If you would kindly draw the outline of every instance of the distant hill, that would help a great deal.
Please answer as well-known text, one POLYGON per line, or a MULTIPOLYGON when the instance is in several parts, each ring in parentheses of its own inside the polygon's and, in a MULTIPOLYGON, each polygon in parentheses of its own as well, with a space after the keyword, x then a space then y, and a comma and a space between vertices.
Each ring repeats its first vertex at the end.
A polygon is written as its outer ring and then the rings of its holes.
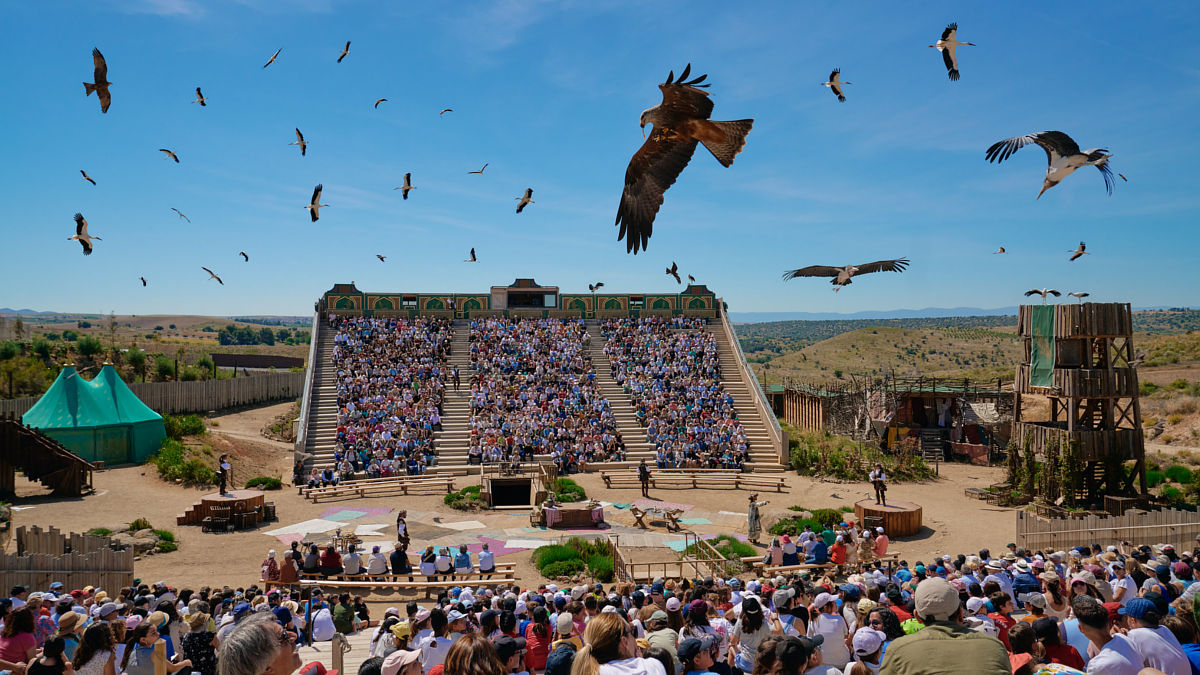
POLYGON ((879 310, 868 310, 851 313, 778 312, 729 312, 730 319, 736 323, 748 323, 794 321, 848 320, 863 319, 892 319, 946 317, 1000 316, 1007 315, 1015 316, 1017 312, 1016 306, 988 309, 969 307, 909 309, 879 310))

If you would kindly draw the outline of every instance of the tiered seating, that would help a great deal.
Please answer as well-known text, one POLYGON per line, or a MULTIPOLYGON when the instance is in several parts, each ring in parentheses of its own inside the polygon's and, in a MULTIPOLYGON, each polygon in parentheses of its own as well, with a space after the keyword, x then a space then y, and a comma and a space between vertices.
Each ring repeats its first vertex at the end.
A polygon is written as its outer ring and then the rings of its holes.
POLYGON ((427 466, 435 462, 434 431, 440 428, 447 359, 452 338, 452 329, 449 320, 434 318, 360 318, 335 319, 332 359, 336 371, 338 418, 334 466, 314 467, 308 484, 327 487, 361 472, 372 478, 423 474, 427 466))
POLYGON ((431 489, 440 492, 452 493, 454 486, 454 477, 418 476, 396 476, 387 478, 367 478, 348 481, 324 487, 304 485, 299 487, 299 493, 315 503, 323 499, 342 497, 355 497, 378 496, 399 493, 407 496, 410 490, 431 489))
POLYGON ((678 317, 667 319, 649 317, 636 319, 611 319, 601 325, 613 377, 631 397, 640 423, 645 429, 647 438, 655 447, 657 468, 719 468, 741 470, 744 466, 749 445, 735 409, 733 398, 723 387, 716 337, 704 329, 707 320, 678 317))
MULTIPOLYGON (((770 489, 782 492, 786 485, 786 479, 782 476, 754 475, 723 469, 680 470, 676 469, 657 469, 651 472, 649 483, 652 488, 699 488, 710 489, 726 487, 736 489, 770 489)), ((636 468, 616 471, 601 471, 601 476, 607 488, 635 488, 641 486, 636 468)))
POLYGON ((471 422, 468 457, 471 463, 510 461, 530 458, 534 455, 550 455, 563 473, 575 472, 590 462, 623 461, 625 448, 607 402, 597 387, 589 350, 590 337, 583 320, 483 318, 471 320, 470 351, 472 378, 471 422))

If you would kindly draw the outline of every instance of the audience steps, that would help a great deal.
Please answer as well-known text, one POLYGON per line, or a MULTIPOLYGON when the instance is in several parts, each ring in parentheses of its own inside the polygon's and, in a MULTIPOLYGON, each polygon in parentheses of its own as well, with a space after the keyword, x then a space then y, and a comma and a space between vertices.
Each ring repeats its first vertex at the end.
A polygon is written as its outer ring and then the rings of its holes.
POLYGON ((315 363, 310 365, 313 369, 313 382, 310 403, 308 429, 304 450, 308 457, 305 462, 306 472, 314 465, 323 466, 332 463, 334 455, 334 444, 338 422, 338 412, 336 382, 336 369, 333 365, 332 360, 334 331, 328 327, 328 323, 323 323, 317 332, 318 341, 315 354, 315 363))

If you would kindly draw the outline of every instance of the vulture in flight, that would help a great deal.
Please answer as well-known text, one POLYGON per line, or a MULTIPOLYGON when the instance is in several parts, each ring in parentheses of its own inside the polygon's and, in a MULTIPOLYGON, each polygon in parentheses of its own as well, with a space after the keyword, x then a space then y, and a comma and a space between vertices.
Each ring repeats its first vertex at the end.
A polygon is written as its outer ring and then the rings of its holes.
POLYGON ((485 163, 479 170, 471 171, 467 172, 470 174, 483 174, 485 170, 489 163, 485 163))
POLYGON ((79 170, 83 178, 90 183, 95 186, 97 182, 87 174, 85 170, 79 170))
POLYGON ((347 41, 342 51, 337 59, 337 63, 341 63, 344 58, 348 55, 350 47, 351 42, 347 41))
POLYGON ((301 132, 298 128, 295 128, 295 133, 297 141, 288 144, 291 145, 296 145, 300 147, 301 153, 303 157, 306 153, 306 148, 307 144, 301 132))
POLYGON ((701 83, 708 75, 702 75, 689 81, 690 69, 689 63, 677 79, 671 70, 666 81, 659 85, 663 98, 661 103, 641 113, 640 122, 643 129, 648 122, 653 125, 650 135, 632 158, 627 168, 624 186, 615 221, 619 229, 618 240, 625 239, 628 252, 635 254, 647 247, 656 214, 663 203, 664 193, 675 181, 690 161, 698 143, 702 143, 724 167, 729 167, 746 143, 746 137, 753 125, 753 119, 730 121, 710 121, 714 105, 701 83))
POLYGON ((92 240, 102 240, 99 236, 89 235, 87 222, 81 213, 77 213, 73 216, 76 223, 76 234, 68 238, 68 240, 75 240, 79 241, 83 249, 84 255, 91 255, 93 250, 92 240))
POLYGON ((527 204, 536 203, 531 199, 533 191, 532 188, 527 188, 523 196, 516 198, 519 202, 519 203, 516 209, 516 213, 521 213, 527 204))
POLYGON ((180 161, 176 154, 170 149, 160 148, 159 151, 165 154, 166 157, 173 159, 175 163, 179 163, 180 161))
POLYGON ((203 96, 200 86, 195 88, 197 98, 191 103, 198 103, 202 107, 206 107, 206 103, 207 99, 203 96))
POLYGON ((273 63, 276 59, 279 54, 282 50, 282 47, 275 52, 263 66, 264 69, 273 63))
POLYGON ((956 81, 960 78, 956 54, 956 47, 964 45, 971 46, 977 46, 969 42, 961 42, 956 39, 957 23, 949 23, 937 43, 929 46, 941 52, 948 72, 948 76, 951 81, 956 81))
POLYGON ((666 274, 673 277, 677 282, 677 284, 681 284, 682 281, 678 272, 678 268, 677 263, 673 261, 672 266, 666 269, 666 274))
POLYGON ((1077 169, 1087 165, 1095 166, 1103 176, 1108 194, 1112 194, 1114 183, 1113 175, 1108 162, 1112 155, 1107 149, 1095 148, 1082 151, 1074 140, 1065 133, 1058 131, 1045 131, 1007 139, 997 142, 987 149, 985 157, 989 162, 1002 162, 1022 147, 1030 143, 1036 143, 1046 152, 1048 165, 1042 188, 1037 197, 1056 185, 1077 169))
POLYGON ((1068 251, 1072 254, 1068 261, 1073 261, 1079 258, 1084 255, 1090 254, 1086 250, 1086 246, 1085 242, 1081 241, 1078 248, 1073 251, 1068 251))
POLYGON ((330 205, 320 203, 321 194, 323 189, 323 184, 319 184, 315 186, 309 205, 304 206, 309 210, 312 222, 317 222, 319 218, 319 208, 323 207, 327 207, 330 205))
POLYGON ((110 107, 111 101, 111 95, 109 89, 112 83, 107 80, 107 65, 104 57, 98 49, 94 48, 92 53, 94 64, 94 83, 83 83, 85 87, 85 96, 89 95, 93 92, 96 92, 101 106, 102 113, 106 113, 110 107))
POLYGON ((177 213, 178 217, 187 221, 190 225, 190 219, 180 211, 172 206, 171 210, 177 213))
POLYGON ((847 265, 843 267, 816 265, 788 271, 783 274, 783 280, 788 280, 801 277, 831 277, 831 284, 836 286, 835 291, 852 283, 852 277, 857 275, 880 272, 903 272, 909 264, 909 259, 902 258, 891 260, 884 260, 856 265, 847 265))
POLYGON ((206 267, 201 268, 210 275, 210 280, 214 279, 217 280, 220 285, 223 285, 223 281, 213 271, 206 267))
POLYGON ((835 68, 831 73, 829 77, 829 81, 822 83, 825 86, 830 87, 831 91, 837 98, 839 102, 845 102, 846 98, 842 90, 841 86, 852 84, 851 82, 844 82, 840 80, 840 68, 835 68))
POLYGON ((411 173, 405 173, 403 185, 393 189, 396 190, 402 190, 402 198, 407 201, 408 198, 408 194, 410 190, 415 189, 415 187, 411 185, 411 173))
POLYGON ((240 251, 239 254, 240 255, 244 258, 244 262, 248 262, 249 261, 249 257, 248 256, 244 251, 240 251))
POLYGON ((453 112, 453 109, 449 108, 444 108, 446 109, 442 109, 439 113, 439 116, 443 116, 445 113, 449 112, 453 112))

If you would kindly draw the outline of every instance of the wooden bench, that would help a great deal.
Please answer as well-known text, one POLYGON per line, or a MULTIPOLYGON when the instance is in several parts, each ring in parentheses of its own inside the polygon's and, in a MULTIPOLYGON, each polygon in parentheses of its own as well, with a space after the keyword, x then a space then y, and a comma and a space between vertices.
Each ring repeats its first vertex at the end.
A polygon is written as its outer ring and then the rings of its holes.
POLYGON ((516 564, 512 562, 497 563, 494 570, 489 572, 481 572, 476 565, 470 573, 457 573, 439 574, 428 576, 421 573, 415 566, 412 574, 395 574, 391 573, 377 574, 338 574, 325 576, 320 574, 306 573, 301 573, 300 578, 304 580, 360 581, 364 579, 381 579, 387 582, 407 582, 410 578, 414 581, 428 581, 439 580, 453 582, 477 581, 494 577, 511 577, 515 571, 516 564))
MULTIPOLYGON (((447 589, 460 584, 460 582, 450 581, 408 581, 376 582, 370 577, 365 577, 351 581, 303 579, 291 584, 278 581, 266 581, 262 582, 267 588, 274 587, 286 588, 297 587, 341 588, 363 588, 371 590, 425 590, 428 598, 432 590, 447 589)), ((498 578, 475 580, 470 582, 472 586, 508 586, 518 583, 512 575, 498 578)))
POLYGON ((447 494, 454 491, 454 477, 422 477, 418 479, 410 478, 369 479, 358 481, 352 481, 322 488, 311 488, 305 496, 315 503, 322 498, 354 496, 361 497, 399 490, 402 494, 407 495, 410 489, 429 488, 440 490, 444 488, 447 494))
POLYGON ((784 565, 771 567, 767 566, 762 566, 762 576, 773 576, 777 574, 804 571, 818 571, 831 570, 839 567, 833 563, 825 563, 823 564, 808 564, 784 565))
POLYGON ((353 478, 339 481, 338 485, 332 486, 310 486, 305 483, 297 486, 298 495, 307 497, 310 492, 349 485, 364 485, 394 483, 403 481, 416 482, 427 480, 440 480, 450 477, 439 474, 435 475, 412 475, 403 474, 386 477, 372 478, 353 478))
MULTIPOLYGON (((746 488, 767 488, 782 492, 786 485, 785 477, 748 474, 725 470, 718 470, 687 472, 667 472, 671 470, 652 470, 649 482, 652 487, 662 488, 704 489, 721 487, 746 488)), ((637 473, 615 472, 600 471, 602 479, 608 488, 626 487, 633 488, 640 487, 641 483, 637 473)))
POLYGON ((969 487, 964 489, 964 496, 975 499, 984 500, 989 493, 986 489, 975 487, 969 487))

